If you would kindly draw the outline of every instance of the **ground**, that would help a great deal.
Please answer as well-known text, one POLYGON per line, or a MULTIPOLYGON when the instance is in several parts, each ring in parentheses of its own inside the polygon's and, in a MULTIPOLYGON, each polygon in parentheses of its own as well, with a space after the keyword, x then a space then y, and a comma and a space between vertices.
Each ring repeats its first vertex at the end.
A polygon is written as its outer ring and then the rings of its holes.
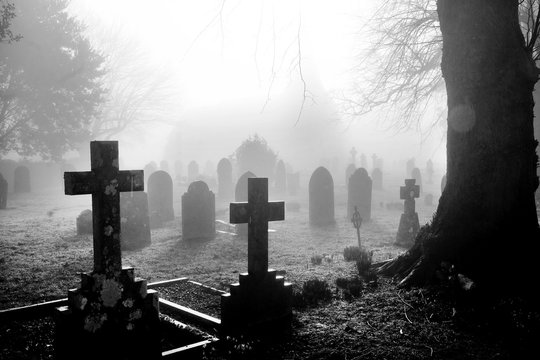
MULTIPOLYGON (((287 281, 293 282, 296 294, 300 292, 303 283, 313 278, 326 280, 332 291, 332 299, 315 305, 299 305, 295 307, 293 326, 290 333, 272 344, 247 343, 232 348, 232 355, 250 358, 257 353, 257 358, 324 359, 393 359, 464 359, 511 358, 522 349, 527 335, 507 338, 512 326, 518 328, 525 323, 520 319, 530 315, 517 314, 509 321, 486 322, 486 318, 499 313, 493 312, 480 315, 468 308, 462 308, 451 291, 431 289, 398 290, 391 279, 379 278, 377 287, 366 287, 358 297, 351 297, 336 287, 336 278, 356 278, 358 274, 354 263, 343 261, 343 248, 357 244, 355 231, 346 215, 346 193, 344 185, 336 185, 336 226, 331 228, 311 228, 308 220, 307 183, 297 196, 285 198, 287 202, 300 204, 300 211, 286 211, 286 221, 269 223, 270 266, 285 273, 287 281), (320 255, 324 258, 320 265, 313 265, 310 260, 313 255, 320 255)), ((79 282, 77 273, 92 270, 92 236, 76 235, 75 218, 83 210, 90 207, 90 196, 64 196, 59 188, 38 193, 10 195, 7 210, 0 210, 0 309, 4 309, 66 297, 67 289, 77 287, 79 282)), ((137 274, 151 282, 180 277, 186 277, 217 289, 226 290, 247 267, 247 241, 230 234, 226 225, 218 224, 219 232, 213 241, 183 241, 181 235, 180 197, 186 187, 175 184, 174 202, 176 219, 152 231, 152 245, 141 250, 123 252, 123 265, 135 266, 137 274)), ((393 245, 401 211, 393 208, 399 203, 399 187, 403 178, 385 179, 385 191, 373 191, 372 220, 361 225, 362 244, 373 252, 374 263, 394 257, 405 250, 393 245)), ((416 201, 421 225, 429 221, 436 206, 423 205, 423 195, 416 201)), ((8 329, 0 327, 0 359, 6 356, 8 329)), ((162 296, 196 308, 202 306, 189 298, 175 297, 163 290, 162 296)), ((440 194, 439 180, 425 186, 424 193, 433 193, 436 202, 440 194)), ((218 204, 216 218, 227 223, 228 213, 226 204, 218 204)), ((222 353, 209 351, 209 357, 227 357, 222 353)), ((50 350, 37 357, 47 358, 50 350)), ((271 194, 270 200, 278 199, 271 194)))

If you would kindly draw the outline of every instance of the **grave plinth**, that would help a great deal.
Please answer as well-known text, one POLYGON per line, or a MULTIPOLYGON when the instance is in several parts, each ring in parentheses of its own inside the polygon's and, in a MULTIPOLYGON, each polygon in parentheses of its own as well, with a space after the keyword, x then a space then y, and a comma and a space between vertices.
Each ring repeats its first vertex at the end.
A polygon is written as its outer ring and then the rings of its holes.
POLYGON ((415 211, 415 198, 420 197, 420 185, 415 185, 416 179, 405 179, 405 186, 400 187, 400 199, 404 200, 404 212, 401 216, 397 235, 396 236, 396 244, 402 246, 410 246, 414 244, 414 241, 419 229, 419 222, 418 215, 415 211))
POLYGON ((158 293, 148 289, 146 280, 134 277, 134 268, 122 268, 120 244, 120 204, 119 193, 127 191, 142 191, 144 188, 143 171, 118 171, 118 143, 114 141, 93 141, 91 145, 91 172, 66 172, 64 176, 65 180, 65 193, 69 195, 92 194, 94 259, 94 271, 81 274, 81 288, 68 290, 68 305, 55 309, 56 331, 55 348, 57 359, 114 359, 122 359, 157 358, 161 356, 159 322, 158 293))
POLYGON ((277 276, 276 271, 268 268, 268 221, 284 220, 284 202, 268 202, 268 178, 249 178, 248 183, 248 202, 230 204, 230 222, 235 224, 242 223, 248 223, 248 272, 240 274, 238 282, 231 285, 229 293, 221 296, 221 323, 224 331, 253 332, 263 332, 290 325, 292 314, 292 285, 284 280, 283 276, 277 276))

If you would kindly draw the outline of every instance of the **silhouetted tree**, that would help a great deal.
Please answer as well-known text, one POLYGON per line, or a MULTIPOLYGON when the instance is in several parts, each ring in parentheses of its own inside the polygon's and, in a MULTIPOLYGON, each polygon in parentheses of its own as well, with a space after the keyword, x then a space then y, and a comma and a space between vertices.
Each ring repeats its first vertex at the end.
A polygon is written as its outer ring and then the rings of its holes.
POLYGON ((526 42, 520 27, 518 2, 505 0, 437 0, 437 9, 442 37, 442 54, 441 67, 446 86, 448 111, 447 152, 447 183, 432 222, 421 229, 414 245, 409 251, 381 267, 381 273, 402 277, 401 285, 421 285, 430 280, 443 260, 453 264, 457 271, 473 279, 480 285, 499 289, 524 290, 531 288, 531 283, 525 286, 523 281, 537 278, 538 270, 534 260, 538 253, 540 234, 533 193, 538 186, 536 144, 533 134, 533 101, 532 94, 539 72, 535 65, 534 56, 535 47, 526 42))
POLYGON ((88 138, 88 129, 93 117, 98 116, 98 107, 102 100, 103 89, 100 80, 103 73, 101 66, 103 61, 102 57, 92 49, 87 39, 82 36, 83 29, 80 23, 68 16, 65 10, 67 5, 66 0, 19 0, 13 10, 18 14, 13 19, 9 30, 22 36, 19 41, 9 43, 5 42, 0 43, 0 154, 12 151, 24 156, 38 155, 44 158, 58 159, 68 150, 76 147, 77 143, 88 138))
POLYGON ((268 177, 272 179, 277 155, 268 145, 265 139, 256 134, 252 137, 250 137, 241 144, 237 149, 235 153, 239 174, 240 175, 247 171, 250 171, 259 177, 268 177))

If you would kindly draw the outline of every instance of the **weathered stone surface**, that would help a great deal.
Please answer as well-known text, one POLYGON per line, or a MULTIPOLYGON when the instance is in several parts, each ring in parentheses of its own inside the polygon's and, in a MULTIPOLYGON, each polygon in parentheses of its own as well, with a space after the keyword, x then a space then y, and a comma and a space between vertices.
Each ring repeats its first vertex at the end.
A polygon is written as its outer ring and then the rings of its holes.
POLYGON ((1 173, 0 174, 0 209, 6 209, 7 205, 8 187, 8 183, 1 173))
POLYGON ((233 199, 233 191, 232 170, 232 166, 231 161, 223 157, 219 162, 217 167, 218 183, 218 196, 219 200, 228 202, 233 199))
POLYGON ((371 219, 372 186, 372 181, 368 174, 366 169, 362 168, 359 168, 351 175, 348 186, 348 210, 347 214, 348 218, 351 218, 354 212, 355 207, 357 207, 363 221, 370 221, 371 219))
POLYGON ((405 179, 405 186, 400 187, 400 199, 404 199, 404 212, 401 216, 397 235, 396 236, 396 244, 402 246, 412 246, 419 229, 419 224, 418 215, 415 211, 415 200, 413 199, 420 197, 420 187, 415 184, 416 179, 405 179))
POLYGON ((268 178, 248 178, 248 202, 230 204, 230 223, 249 223, 248 248, 248 273, 240 274, 239 283, 231 284, 229 293, 222 296, 221 311, 222 325, 225 331, 237 331, 244 332, 272 330, 277 327, 290 325, 292 313, 292 285, 284 282, 283 276, 276 276, 276 270, 268 270, 268 221, 284 220, 284 202, 268 202, 268 178))
POLYGON ((310 179, 309 184, 309 217, 311 225, 319 225, 323 226, 327 225, 331 225, 335 223, 334 208, 334 183, 330 173, 325 167, 320 167, 315 170, 310 179))
POLYGON ((118 359, 159 358, 161 353, 160 345, 158 297, 157 292, 147 291, 145 280, 135 278, 133 268, 121 268, 120 192, 133 191, 142 191, 144 187, 143 171, 118 171, 118 143, 114 141, 93 141, 91 145, 91 172, 68 172, 64 174, 66 195, 92 194, 94 255, 94 272, 82 275, 81 288, 68 291, 68 306, 57 309, 55 314, 56 324, 56 359, 86 358, 113 358, 118 359))
POLYGON ((157 171, 157 166, 155 162, 153 161, 150 162, 144 166, 143 170, 144 172, 144 179, 145 183, 147 183, 150 176, 156 171, 157 171))
POLYGON ((381 169, 377 168, 373 169, 371 176, 373 183, 373 189, 378 190, 383 190, 383 174, 381 169))
POLYGON ((182 195, 182 236, 183 240, 200 239, 206 239, 215 237, 215 196, 213 192, 209 190, 207 184, 202 181, 197 181, 190 184, 187 192, 182 195))
POLYGON ((31 185, 30 172, 27 166, 18 166, 14 172, 14 193, 26 193, 31 192, 31 185))
POLYGON ((151 175, 148 180, 148 203, 149 213, 153 223, 159 223, 174 220, 173 197, 173 184, 172 179, 168 173, 162 170, 158 170, 151 175))

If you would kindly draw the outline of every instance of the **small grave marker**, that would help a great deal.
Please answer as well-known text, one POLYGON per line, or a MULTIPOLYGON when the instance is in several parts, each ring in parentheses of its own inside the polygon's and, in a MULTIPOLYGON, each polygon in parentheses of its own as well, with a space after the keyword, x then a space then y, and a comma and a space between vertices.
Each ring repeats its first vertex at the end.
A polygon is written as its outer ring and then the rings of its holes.
POLYGON ((398 231, 396 238, 396 244, 403 246, 411 246, 413 243, 420 226, 419 225, 418 215, 415 211, 415 200, 413 199, 420 197, 420 186, 415 184, 416 179, 405 179, 405 186, 400 187, 400 199, 404 200, 404 212, 401 216, 398 231))
POLYGON ((309 216, 310 224, 323 226, 335 224, 334 209, 334 186, 333 179, 329 171, 323 167, 318 167, 313 173, 309 182, 309 216))

